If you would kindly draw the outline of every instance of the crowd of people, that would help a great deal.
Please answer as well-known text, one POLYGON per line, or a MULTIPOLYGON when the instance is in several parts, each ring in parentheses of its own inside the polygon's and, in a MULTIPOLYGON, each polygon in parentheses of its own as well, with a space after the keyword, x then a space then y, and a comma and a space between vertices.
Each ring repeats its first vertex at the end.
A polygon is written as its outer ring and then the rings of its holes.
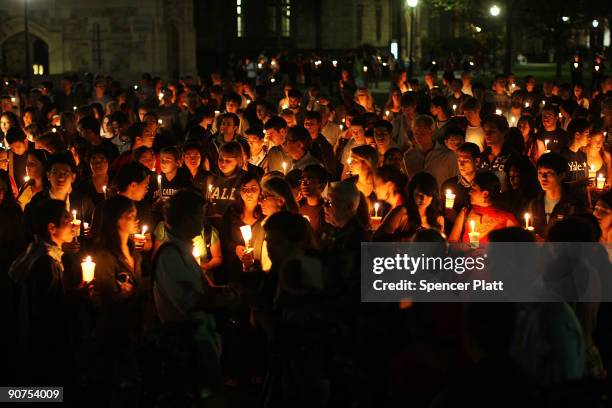
POLYGON ((145 73, 137 84, 126 85, 105 76, 94 77, 91 86, 67 75, 56 89, 50 80, 30 87, 7 75, 0 86, 0 258, 4 361, 2 385, 64 385, 66 402, 86 401, 88 406, 221 406, 246 388, 257 390, 261 407, 400 406, 514 405, 539 401, 551 406, 568 401, 580 406, 600 406, 612 361, 612 333, 608 303, 483 304, 360 303, 361 242, 472 242, 476 230, 479 242, 612 242, 612 141, 612 77, 604 77, 595 93, 587 96, 584 87, 499 74, 489 86, 472 80, 472 74, 426 73, 421 81, 397 71, 387 103, 378 107, 369 89, 336 61, 340 76, 327 95, 316 82, 297 87, 267 60, 258 69, 245 64, 244 76, 229 80, 216 73, 205 79, 186 78, 171 83, 145 73))

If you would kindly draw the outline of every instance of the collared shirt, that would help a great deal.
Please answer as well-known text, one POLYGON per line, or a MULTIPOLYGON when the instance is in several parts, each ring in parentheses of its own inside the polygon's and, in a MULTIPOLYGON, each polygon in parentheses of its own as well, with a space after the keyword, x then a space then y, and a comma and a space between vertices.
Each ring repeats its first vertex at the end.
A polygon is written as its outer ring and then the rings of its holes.
POLYGON ((267 155, 266 149, 264 147, 257 156, 253 156, 249 159, 249 163, 253 164, 253 165, 261 167, 262 163, 265 159, 267 155))
POLYGON ((417 173, 423 171, 430 173, 436 178, 439 186, 448 179, 459 174, 456 159, 455 153, 440 144, 436 144, 435 147, 427 152, 423 152, 420 148, 413 148, 407 151, 404 155, 404 163, 408 175, 411 179, 417 173))

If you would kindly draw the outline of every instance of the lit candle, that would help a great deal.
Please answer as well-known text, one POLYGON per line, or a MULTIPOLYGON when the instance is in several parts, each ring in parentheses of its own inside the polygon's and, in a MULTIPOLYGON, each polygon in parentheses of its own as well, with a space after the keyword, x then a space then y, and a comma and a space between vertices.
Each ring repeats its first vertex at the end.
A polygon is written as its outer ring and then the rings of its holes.
POLYGON ((158 189, 161 191, 162 185, 162 176, 161 174, 157 176, 158 189))
POLYGON ((496 115, 502 115, 502 110, 500 109, 496 109, 495 112, 496 115))
POLYGON ((251 102, 250 98, 247 98, 246 100, 246 104, 249 105, 251 102))
POLYGON ((579 64, 576 62, 574 62, 573 65, 575 69, 577 69, 579 64))
POLYGON ((595 65, 594 69, 595 67, 595 71, 599 71, 600 67, 599 65, 595 65))
POLYGON ((240 227, 240 230, 244 240, 246 249, 250 248, 251 244, 252 234, 251 226, 249 225, 244 225, 240 227))
POLYGON ((274 83, 275 82, 275 78, 273 76, 270 80, 271 83, 274 83))
POLYGON ((29 182, 30 178, 30 177, 26 175, 24 178, 24 182, 27 183, 29 182))
POLYGON ((599 174, 596 180, 596 188, 599 190, 603 190, 603 189, 605 185, 606 179, 603 174, 599 174))
POLYGON ((220 111, 218 110, 216 110, 214 111, 215 117, 218 117, 220 115, 220 111))
POLYGON ((453 111, 454 112, 456 112, 457 105, 455 104, 452 105, 453 111))
POLYGON ((546 101, 544 100, 542 100, 542 105, 545 106, 546 105, 546 101))
POLYGON ((450 189, 448 189, 446 190, 445 199, 445 206, 447 209, 451 209, 454 207, 454 203, 456 196, 450 189))
POLYGON ((16 98, 15 97, 11 97, 11 102, 14 103, 16 102, 16 98))
POLYGON ((134 90, 137 90, 138 89, 138 85, 134 85, 134 90))
POLYGON ((287 164, 286 162, 282 162, 283 173, 286 175, 287 173, 287 164))
POLYGON ((588 178, 593 178, 593 180, 596 176, 596 170, 594 165, 590 165, 588 173, 588 178))
POLYGON ((262 69, 263 65, 260 63, 258 63, 258 69, 262 69))
POLYGON ((76 210, 72 210, 72 214, 73 222, 77 220, 76 215, 77 215, 77 211, 76 210))
POLYGON ((363 68, 363 72, 366 73, 367 73, 368 69, 367 66, 364 66, 363 68))
POLYGON ((163 120, 162 119, 158 119, 158 121, 157 121, 159 125, 163 125, 163 120))
POLYGON ((107 197, 107 187, 105 184, 102 188, 103 190, 105 200, 107 197))
POLYGON ((134 234, 134 238, 141 241, 145 240, 146 236, 147 235, 145 235, 148 229, 148 227, 147 225, 143 225, 143 226, 140 233, 138 233, 134 234))
POLYGON ((334 67, 337 67, 338 61, 337 60, 333 60, 332 63, 334 67))
POLYGON ((476 230, 475 220, 470 220, 469 223, 470 227, 469 238, 470 243, 475 244, 473 243, 478 243, 480 238, 480 232, 479 234, 476 230))
POLYGON ((545 139, 544 143, 545 145, 545 153, 549 153, 551 151, 548 149, 548 145, 550 141, 549 139, 545 139))
POLYGON ((76 111, 77 110, 77 106, 73 106, 73 110, 76 111))
POLYGON ((525 102, 524 106, 526 107, 524 108, 529 108, 530 105, 529 102, 525 102))
POLYGON ((390 114, 390 111, 388 110, 385 111, 385 115, 387 118, 390 114))
POLYGON ((534 227, 530 225, 530 219, 531 215, 529 213, 525 213, 524 215, 525 223, 525 229, 529 231, 533 231, 534 229, 534 227))
POLYGON ((193 247, 192 254, 199 266, 200 263, 201 257, 202 254, 198 246, 194 244, 193 247))
POLYGON ((515 116, 511 116, 510 120, 511 124, 511 125, 515 125, 516 123, 516 118, 515 116))
POLYGON ((282 105, 282 108, 283 110, 288 108, 290 106, 286 103, 282 105))
POLYGON ((163 92, 159 92, 158 97, 159 100, 161 101, 163 98, 164 94, 163 92))
POLYGON ((82 278, 84 282, 88 283, 92 281, 94 279, 95 269, 96 264, 93 262, 91 256, 87 256, 83 261, 81 264, 82 270, 82 278))
POLYGON ((377 201, 374 205, 375 214, 374 215, 373 219, 380 219, 379 215, 378 217, 378 212, 380 205, 377 201))

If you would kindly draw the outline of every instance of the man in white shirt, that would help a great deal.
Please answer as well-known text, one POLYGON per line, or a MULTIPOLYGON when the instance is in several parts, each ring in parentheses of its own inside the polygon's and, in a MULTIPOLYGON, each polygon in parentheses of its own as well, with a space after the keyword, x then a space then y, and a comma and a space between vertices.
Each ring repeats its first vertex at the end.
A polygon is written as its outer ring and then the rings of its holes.
POLYGON ((464 114, 468 122, 468 126, 466 130, 466 135, 465 142, 468 142, 476 144, 482 153, 485 147, 484 132, 481 125, 480 110, 481 109, 480 102, 474 97, 468 99, 463 103, 462 108, 464 114))

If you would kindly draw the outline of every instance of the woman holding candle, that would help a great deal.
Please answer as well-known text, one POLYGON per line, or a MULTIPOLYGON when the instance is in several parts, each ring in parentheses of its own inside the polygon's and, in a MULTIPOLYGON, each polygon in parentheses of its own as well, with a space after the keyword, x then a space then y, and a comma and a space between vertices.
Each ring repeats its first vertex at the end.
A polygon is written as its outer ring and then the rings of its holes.
POLYGON ((100 233, 96 235, 95 245, 98 250, 93 257, 96 263, 93 299, 97 311, 96 330, 101 368, 99 381, 102 389, 118 389, 120 383, 132 385, 136 375, 135 346, 142 330, 143 298, 145 287, 141 274, 141 259, 139 253, 135 251, 130 236, 138 231, 137 211, 133 201, 121 195, 116 195, 105 201, 100 228, 100 233))
POLYGON ((584 149, 587 159, 587 168, 595 170, 596 175, 602 174, 605 179, 608 180, 612 180, 612 155, 605 149, 604 142, 604 137, 601 125, 600 123, 592 126, 590 131, 587 145, 584 149))
POLYGON ((48 155, 47 151, 36 149, 28 152, 26 165, 26 169, 29 179, 22 187, 16 199, 23 210, 28 203, 29 203, 36 194, 44 190, 46 177, 45 176, 45 166, 48 155))
MULTIPOLYGON (((596 218, 602 231, 601 240, 602 243, 611 244, 612 242, 612 191, 609 191, 599 197, 599 198, 595 205, 594 209, 593 214, 596 218)), ((609 257, 612 259, 612 252, 609 257)))
POLYGON ((349 166, 349 171, 353 176, 358 189, 368 200, 369 208, 373 209, 373 204, 376 200, 376 196, 374 192, 374 185, 373 180, 375 168, 377 167, 378 155, 377 150, 368 145, 361 145, 351 149, 351 162, 349 166))
POLYGON ((383 201, 390 206, 390 210, 382 220, 380 225, 374 233, 373 240, 378 241, 393 241, 398 236, 409 230, 410 226, 408 216, 408 211, 407 207, 409 199, 406 189, 407 183, 407 177, 393 166, 382 166, 375 171, 374 178, 374 190, 378 200, 383 201))
POLYGON ((523 156, 517 156, 510 159, 508 163, 508 175, 505 188, 501 198, 505 208, 518 216, 522 213, 530 201, 536 197, 540 189, 537 179, 537 173, 535 167, 527 157, 523 156))
POLYGON ((499 180, 495 174, 488 172, 483 172, 477 174, 473 181, 470 196, 471 207, 465 207, 459 212, 454 225, 449 235, 449 242, 462 242, 466 243, 478 241, 484 243, 488 242, 488 234, 492 231, 508 227, 520 226, 515 216, 511 213, 502 209, 500 205, 501 189, 499 180))
POLYGON ((89 157, 89 164, 91 171, 91 176, 76 187, 76 190, 85 195, 89 196, 94 204, 95 205, 111 196, 110 187, 110 179, 108 174, 109 168, 109 161, 104 150, 98 148, 94 148, 89 157))
POLYGON ((534 165, 539 157, 545 152, 546 148, 544 142, 536 137, 534 119, 530 116, 524 115, 518 120, 517 127, 523 137, 524 145, 523 155, 527 156, 531 160, 534 165))
POLYGON ((69 335, 68 315, 66 307, 67 299, 62 246, 73 240, 72 218, 65 208, 64 202, 57 200, 46 200, 40 203, 40 211, 34 226, 36 238, 28 247, 25 252, 14 261, 9 270, 8 276, 19 289, 20 297, 19 308, 16 314, 17 328, 15 335, 20 340, 15 346, 20 357, 18 366, 27 382, 42 384, 60 382, 66 384, 75 368, 72 364, 73 340, 69 335))
POLYGON ((416 231, 424 229, 434 229, 440 232, 444 232, 444 219, 441 213, 439 191, 438 184, 435 179, 431 174, 424 172, 419 172, 411 180, 408 186, 408 195, 409 199, 407 207, 408 213, 409 229, 404 233, 404 237, 410 238, 416 231))
POLYGON ((387 101, 385 105, 385 114, 384 119, 389 121, 393 121, 396 116, 400 113, 401 109, 401 99, 402 93, 398 88, 394 88, 391 92, 387 101))

